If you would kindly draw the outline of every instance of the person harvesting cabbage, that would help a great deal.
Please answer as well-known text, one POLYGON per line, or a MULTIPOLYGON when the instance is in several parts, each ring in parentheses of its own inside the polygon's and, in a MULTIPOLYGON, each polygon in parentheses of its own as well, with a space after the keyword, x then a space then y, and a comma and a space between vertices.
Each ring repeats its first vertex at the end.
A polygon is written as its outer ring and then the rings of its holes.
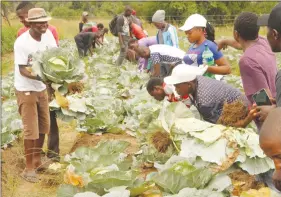
MULTIPOLYGON (((171 76, 164 78, 164 82, 175 86, 177 92, 180 96, 189 95, 192 105, 194 105, 204 120, 216 124, 222 114, 225 103, 226 104, 232 103, 236 101, 241 101, 247 109, 247 104, 246 97, 242 95, 240 91, 225 83, 217 80, 202 76, 207 70, 208 66, 202 67, 198 67, 188 66, 183 64, 175 67, 172 72, 171 76)), ((253 119, 253 111, 251 110, 244 119, 236 122, 233 126, 238 127, 246 127, 253 119)))
POLYGON ((187 107, 190 107, 190 100, 188 96, 189 95, 181 96, 180 96, 176 93, 175 88, 173 85, 166 85, 168 84, 164 83, 163 78, 152 77, 148 82, 146 87, 149 94, 157 100, 160 101, 164 100, 165 98, 166 97, 169 102, 176 102, 180 101, 184 103, 187 107))
POLYGON ((80 56, 80 57, 87 56, 88 51, 89 51, 91 56, 93 55, 93 53, 92 49, 95 43, 102 45, 102 44, 99 40, 99 39, 102 35, 102 32, 82 32, 78 34, 74 37, 74 41, 75 40, 77 46, 78 52, 80 56))

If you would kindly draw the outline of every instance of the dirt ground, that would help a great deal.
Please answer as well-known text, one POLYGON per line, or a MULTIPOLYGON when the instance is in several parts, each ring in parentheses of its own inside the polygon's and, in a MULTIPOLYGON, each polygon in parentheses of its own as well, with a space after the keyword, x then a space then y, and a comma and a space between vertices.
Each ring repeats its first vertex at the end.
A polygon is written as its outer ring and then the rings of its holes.
MULTIPOLYGON (((40 174, 41 181, 35 184, 27 182, 20 177, 19 175, 23 170, 25 166, 25 161, 23 149, 23 144, 22 137, 15 142, 14 141, 13 146, 3 151, 2 152, 2 166, 1 173, 2 171, 1 192, 1 196, 6 197, 44 197, 46 196, 51 197, 55 197, 57 188, 59 184, 63 183, 63 176, 58 174, 57 175, 45 174, 40 174)), ((75 139, 78 133, 75 129, 75 124, 74 122, 66 124, 59 121, 60 135, 60 153, 62 157, 69 152, 73 145, 73 139, 75 139)))
MULTIPOLYGON (((5 197, 43 197, 41 196, 55 197, 58 186, 63 183, 63 174, 40 174, 41 181, 35 184, 27 182, 20 178, 19 175, 25 167, 25 162, 23 150, 23 144, 22 140, 17 140, 12 147, 2 151, 2 196, 5 197)), ((79 134, 75 129, 75 123, 66 124, 66 123, 59 122, 60 132, 60 147, 62 159, 65 154, 72 152, 79 147, 83 146, 92 147, 96 146, 101 140, 113 139, 118 140, 122 140, 130 142, 132 144, 124 151, 128 154, 133 154, 139 151, 139 145, 135 138, 127 134, 107 134, 99 135, 79 134)), ((242 191, 246 191, 250 189, 258 189, 265 186, 264 185, 255 181, 254 177, 240 170, 230 174, 234 188, 233 195, 239 196, 242 191)), ((142 171, 142 176, 144 177, 151 172, 156 171, 156 168, 144 168, 142 171)))
POLYGON ((232 183, 234 187, 232 194, 236 196, 240 196, 240 195, 243 191, 247 191, 251 189, 255 189, 257 190, 266 186, 262 183, 255 180, 255 177, 248 174, 241 170, 237 170, 229 175, 232 181, 232 183))
MULTIPOLYGON (((40 174, 41 181, 35 184, 24 181, 19 175, 23 170, 25 166, 25 161, 23 149, 23 142, 21 138, 14 142, 12 146, 2 152, 2 189, 1 193, 3 197, 42 197, 46 196, 51 197, 55 197, 58 186, 63 183, 63 174, 40 174)), ((122 140, 130 142, 132 144, 124 151, 128 154, 133 154, 139 151, 139 146, 135 138, 127 134, 107 134, 99 135, 79 134, 75 129, 75 122, 68 124, 59 121, 60 135, 60 151, 61 157, 73 151, 77 148, 82 146, 93 147, 97 145, 99 141, 109 139, 122 140)), ((145 169, 144 174, 154 170, 152 169, 145 169)))
POLYGON ((84 146, 89 147, 93 147, 97 145, 101 140, 109 140, 107 139, 116 140, 121 140, 126 141, 131 143, 125 151, 125 153, 129 154, 133 154, 139 151, 139 146, 137 141, 136 138, 129 135, 125 133, 123 134, 116 134, 106 133, 102 135, 92 135, 88 134, 84 133, 86 134, 81 134, 75 141, 73 147, 71 148, 71 152, 75 151, 78 147, 84 146))

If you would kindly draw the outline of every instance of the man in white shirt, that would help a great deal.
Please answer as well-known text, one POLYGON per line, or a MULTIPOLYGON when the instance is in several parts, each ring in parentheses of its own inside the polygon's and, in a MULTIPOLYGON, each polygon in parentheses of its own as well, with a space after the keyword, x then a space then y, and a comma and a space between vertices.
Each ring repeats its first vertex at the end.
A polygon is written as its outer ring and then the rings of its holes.
POLYGON ((28 11, 28 18, 25 20, 30 23, 30 30, 25 32, 19 37, 17 39, 14 44, 15 70, 15 80, 14 84, 16 91, 17 100, 19 108, 19 112, 22 118, 24 129, 24 144, 26 160, 26 169, 21 173, 21 177, 30 182, 38 182, 39 180, 36 174, 36 170, 40 170, 40 166, 42 165, 40 155, 44 141, 45 134, 49 133, 50 127, 50 120, 48 102, 48 97, 45 84, 44 84, 39 76, 31 73, 28 68, 32 66, 32 54, 37 52, 46 50, 48 48, 57 47, 56 42, 52 34, 48 29, 48 22, 51 18, 47 16, 45 10, 41 8, 33 8, 28 11))
POLYGON ((168 75, 171 71, 172 68, 177 65, 182 63, 183 57, 185 56, 185 52, 178 48, 173 47, 168 45, 158 44, 157 45, 153 45, 148 47, 143 47, 139 46, 136 50, 136 53, 141 57, 146 59, 150 58, 152 62, 153 67, 152 70, 152 76, 155 77, 160 77, 158 76, 164 77, 168 75), (167 67, 163 68, 166 63, 167 67))

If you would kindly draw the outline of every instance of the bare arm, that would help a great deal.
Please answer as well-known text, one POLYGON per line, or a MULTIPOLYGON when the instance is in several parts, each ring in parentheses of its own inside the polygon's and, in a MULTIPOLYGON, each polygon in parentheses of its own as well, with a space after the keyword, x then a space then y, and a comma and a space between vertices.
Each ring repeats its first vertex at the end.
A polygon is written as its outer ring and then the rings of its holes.
POLYGON ((225 49, 228 47, 226 46, 232 46, 230 47, 234 48, 238 50, 242 50, 242 47, 238 42, 233 39, 223 39, 225 40, 221 40, 217 42, 216 42, 218 46, 218 50, 225 49))
POLYGON ((244 128, 249 124, 250 124, 253 119, 251 116, 252 115, 248 115, 245 119, 241 120, 240 120, 233 125, 235 127, 240 128, 244 128))
POLYGON ((207 70, 207 72, 215 74, 224 75, 230 74, 231 72, 231 68, 229 62, 225 59, 227 58, 222 57, 221 58, 215 61, 215 64, 216 62, 217 66, 209 66, 207 70))
POLYGON ((38 75, 34 75, 29 71, 27 70, 27 66, 25 65, 19 65, 19 70, 21 75, 26 77, 30 79, 37 80, 41 81, 42 80, 38 75))
POLYGON ((90 55, 93 56, 93 49, 91 48, 93 48, 91 44, 91 46, 89 48, 90 55))
POLYGON ((160 64, 154 64, 153 67, 154 65, 154 69, 152 75, 153 77, 157 77, 160 76, 160 64))
POLYGON ((103 44, 98 37, 97 39, 96 37, 95 42, 99 45, 103 45, 103 44))
POLYGON ((117 20, 117 25, 116 23, 117 27, 117 31, 118 33, 119 43, 121 48, 125 48, 125 47, 122 35, 123 31, 122 26, 123 28, 124 22, 124 21, 123 17, 119 16, 117 20))
POLYGON ((118 33, 119 41, 121 48, 125 48, 125 47, 122 35, 120 34, 122 33, 118 33))
POLYGON ((239 128, 244 128, 253 121, 255 117, 256 119, 256 115, 257 109, 254 105, 249 112, 246 118, 242 120, 240 120, 235 123, 232 126, 239 128))

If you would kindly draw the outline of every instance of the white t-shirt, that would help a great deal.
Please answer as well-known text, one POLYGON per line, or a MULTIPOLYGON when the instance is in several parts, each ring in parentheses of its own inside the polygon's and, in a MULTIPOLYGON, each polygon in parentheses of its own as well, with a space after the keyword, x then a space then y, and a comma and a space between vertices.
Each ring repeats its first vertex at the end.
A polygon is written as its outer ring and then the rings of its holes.
POLYGON ((46 90, 46 86, 43 82, 36 80, 31 79, 21 75, 20 71, 19 70, 19 65, 28 65, 31 60, 32 62, 32 58, 31 53, 35 53, 38 51, 43 51, 47 49, 48 48, 57 47, 56 42, 50 30, 48 28, 46 32, 47 33, 43 34, 42 33, 41 41, 39 42, 32 38, 28 30, 17 38, 14 44, 14 48, 15 70, 14 85, 17 91, 34 91, 38 92, 43 91, 45 88, 46 90))
POLYGON ((182 50, 178 48, 167 45, 161 44, 156 44, 158 45, 153 45, 149 46, 150 52, 150 53, 154 53, 156 52, 161 54, 162 55, 167 55, 173 57, 177 57, 183 59, 183 58, 185 55, 187 53, 182 50))
POLYGON ((167 45, 159 44, 160 45, 155 45, 149 46, 150 52, 150 57, 152 61, 153 64, 166 63, 172 63, 182 61, 186 53, 182 50, 178 48, 167 45))

